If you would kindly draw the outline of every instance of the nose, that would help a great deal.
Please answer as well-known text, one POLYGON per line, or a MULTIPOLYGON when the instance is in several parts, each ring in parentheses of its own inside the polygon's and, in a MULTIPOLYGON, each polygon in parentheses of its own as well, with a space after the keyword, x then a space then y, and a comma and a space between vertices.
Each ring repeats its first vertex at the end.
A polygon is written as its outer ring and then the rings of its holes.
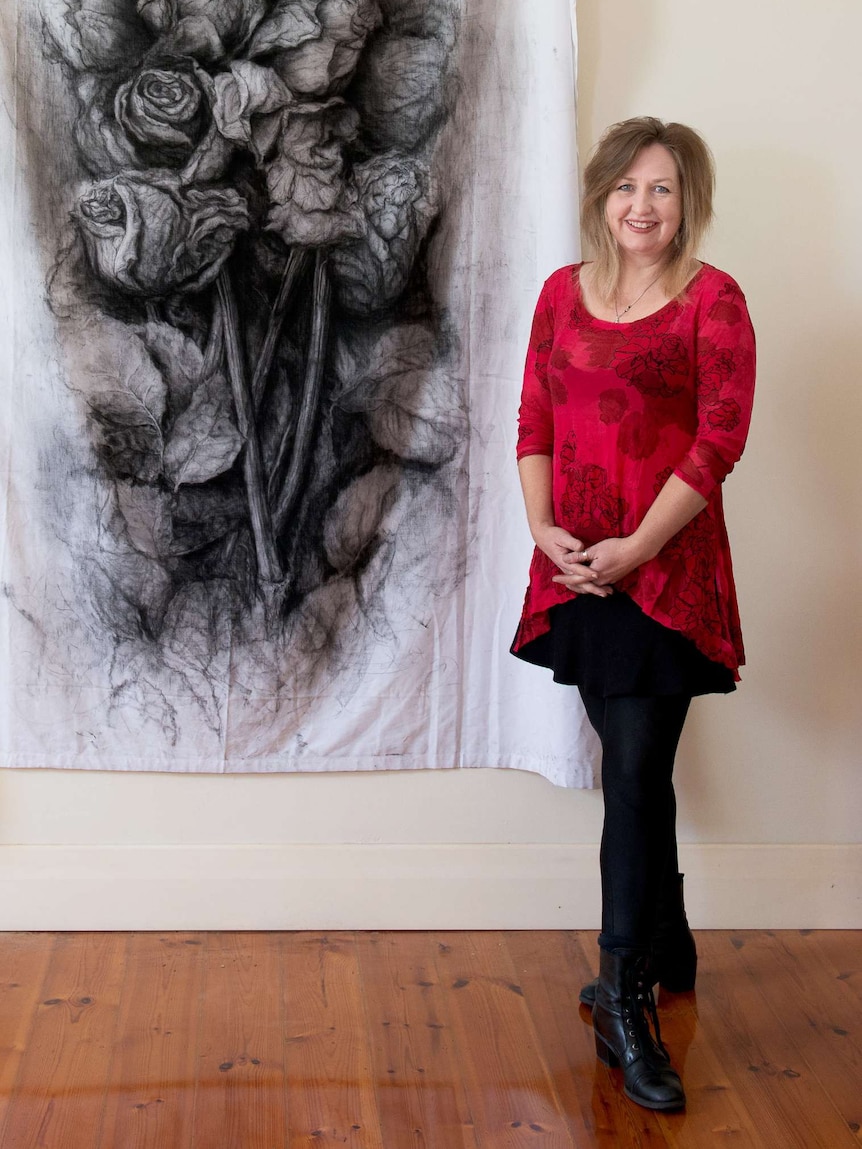
POLYGON ((632 203, 633 209, 633 214, 640 216, 649 215, 652 210, 652 203, 648 187, 643 187, 636 190, 632 203))

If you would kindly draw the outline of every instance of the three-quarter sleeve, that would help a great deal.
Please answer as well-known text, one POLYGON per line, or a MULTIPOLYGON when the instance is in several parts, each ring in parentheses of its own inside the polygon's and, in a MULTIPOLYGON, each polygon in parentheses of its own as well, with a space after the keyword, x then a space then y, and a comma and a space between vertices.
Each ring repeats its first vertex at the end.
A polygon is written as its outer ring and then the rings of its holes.
POLYGON ((517 460, 535 454, 553 455, 554 436, 552 403, 549 390, 548 365, 554 341, 554 313, 549 280, 543 287, 535 311, 527 354, 518 420, 517 460))
POLYGON ((710 301, 704 301, 697 329, 696 364, 697 431, 689 451, 674 469, 674 473, 707 499, 729 473, 742 454, 750 424, 755 378, 755 339, 744 297, 737 284, 728 278, 710 301))

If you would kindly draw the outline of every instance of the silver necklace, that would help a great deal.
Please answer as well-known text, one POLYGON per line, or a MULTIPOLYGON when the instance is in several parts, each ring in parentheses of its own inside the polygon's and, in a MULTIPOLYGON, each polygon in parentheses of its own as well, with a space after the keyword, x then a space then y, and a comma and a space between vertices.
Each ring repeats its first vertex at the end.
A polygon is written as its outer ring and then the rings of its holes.
POLYGON ((628 313, 658 281, 661 277, 661 273, 644 289, 636 299, 621 311, 617 311, 616 296, 614 298, 614 308, 617 324, 621 321, 622 317, 628 313))

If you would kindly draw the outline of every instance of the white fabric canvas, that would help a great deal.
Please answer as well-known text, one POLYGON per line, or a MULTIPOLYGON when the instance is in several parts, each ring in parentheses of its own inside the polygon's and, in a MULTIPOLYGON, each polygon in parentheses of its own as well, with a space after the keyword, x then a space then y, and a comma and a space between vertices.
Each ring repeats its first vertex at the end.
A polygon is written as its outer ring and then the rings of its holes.
POLYGON ((520 612, 531 551, 514 463, 515 421, 531 312, 543 278, 578 254, 572 13, 567 1, 344 0, 339 20, 314 0, 250 0, 218 10, 208 26, 183 20, 184 8, 97 0, 112 20, 92 21, 93 0, 20 0, 4 7, 0 160, 4 494, 0 764, 13 767, 230 772, 507 767, 536 771, 563 786, 592 786, 595 746, 576 693, 507 653, 520 612))

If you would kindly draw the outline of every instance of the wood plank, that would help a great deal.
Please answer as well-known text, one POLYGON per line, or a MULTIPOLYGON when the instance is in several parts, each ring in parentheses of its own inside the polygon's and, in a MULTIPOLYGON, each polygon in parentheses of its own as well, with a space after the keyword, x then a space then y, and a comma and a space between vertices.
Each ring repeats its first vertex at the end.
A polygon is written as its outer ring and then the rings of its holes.
POLYGON ((807 944, 816 949, 820 959, 820 969, 826 970, 841 983, 844 990, 855 995, 858 1000, 862 1002, 862 931, 822 930, 800 930, 797 936, 807 939, 807 944))
POLYGON ((426 932, 378 932, 359 935, 357 939, 372 1063, 383 1144, 404 1149, 472 1149, 476 1143, 471 1117, 466 1116, 457 1088, 459 1070, 451 1027, 443 1006, 444 988, 440 986, 435 964, 436 943, 426 932))
POLYGON ((37 933, 11 932, 2 935, 0 942, 0 1060, 0 1145, 5 1144, 4 1130, 16 1081, 37 1012, 38 1003, 51 993, 40 994, 55 945, 55 935, 37 933))
POLYGON ((589 1009, 578 1004, 579 987, 594 976, 596 946, 595 932, 557 931, 511 931, 504 934, 533 1024, 569 1123, 574 1143, 608 1149, 648 1149, 668 1145, 656 1114, 632 1104, 623 1094, 620 1072, 607 1070, 597 1059, 589 1009))
POLYGON ((287 1099, 288 1149, 310 1146, 347 1146, 356 1149, 384 1149, 376 1100, 355 936, 351 933, 296 933, 282 947, 284 1016, 285 1068, 289 1091, 287 1099))
POLYGON ((651 1113, 624 1098, 620 1075, 596 1062, 589 1014, 577 1005, 577 992, 596 967, 594 932, 516 931, 507 933, 223 934, 0 934, 0 1116, 0 1144, 11 1149, 294 1149, 325 1145, 372 1149, 511 1149, 527 1145, 688 1149, 731 1142, 747 1149, 860 1149, 862 1052, 862 933, 848 931, 698 932, 701 961, 696 994, 659 996, 662 1030, 690 1099, 685 1114, 651 1113))
POLYGON ((120 1003, 118 1037, 110 1071, 108 1095, 101 1144, 104 1149, 174 1149, 193 1145, 192 1135, 196 1066, 203 967, 204 937, 201 933, 159 933, 137 932, 131 936, 125 982, 120 1003))
POLYGON ((676 995, 659 991, 658 1000, 662 1038, 683 1081, 687 1097, 684 1119, 670 1115, 662 1116, 661 1121, 672 1149, 699 1149, 703 1146, 726 1141, 746 1149, 774 1149, 773 1143, 767 1140, 748 1111, 731 1074, 706 1037, 699 1023, 700 1002, 711 993, 711 975, 702 970, 697 991, 676 995))
POLYGON ((716 1052, 751 1118, 769 1146, 780 1145, 784 1149, 808 1149, 821 1145, 836 1149, 856 1143, 821 1086, 807 1068, 798 1051, 776 1020, 758 985, 739 959, 728 972, 728 947, 738 951, 745 943, 745 934, 717 934, 705 930, 697 935, 704 970, 698 995, 699 1022, 705 1038, 716 1052), (712 972, 724 967, 725 973, 720 978, 712 972))
POLYGON ((777 1022, 784 1030, 807 1068, 833 1103, 847 1129, 858 1138, 862 1127, 862 1012, 856 995, 848 994, 844 982, 818 975, 821 971, 819 953, 808 937, 766 931, 742 934, 743 944, 738 952, 749 975, 758 985, 777 1022))
POLYGON ((54 934, 48 967, 36 1002, 30 1002, 32 1023, 20 1063, 3 1135, 3 1146, 46 1149, 97 1149, 108 1084, 108 1075, 118 1019, 118 1004, 125 973, 127 935, 106 933, 54 934))
POLYGON ((440 944, 435 961, 439 980, 446 990, 458 1054, 479 1145, 495 1149, 518 1149, 527 1145, 535 1147, 537 1133, 549 1149, 567 1149, 575 1145, 561 1101, 541 1049, 503 935, 496 931, 469 933, 437 933, 440 944))
POLYGON ((291 935, 257 932, 218 932, 203 935, 202 1007, 198 1035, 192 1146, 237 1146, 243 1149, 282 1149, 286 1146, 283 993, 280 950, 291 935))

